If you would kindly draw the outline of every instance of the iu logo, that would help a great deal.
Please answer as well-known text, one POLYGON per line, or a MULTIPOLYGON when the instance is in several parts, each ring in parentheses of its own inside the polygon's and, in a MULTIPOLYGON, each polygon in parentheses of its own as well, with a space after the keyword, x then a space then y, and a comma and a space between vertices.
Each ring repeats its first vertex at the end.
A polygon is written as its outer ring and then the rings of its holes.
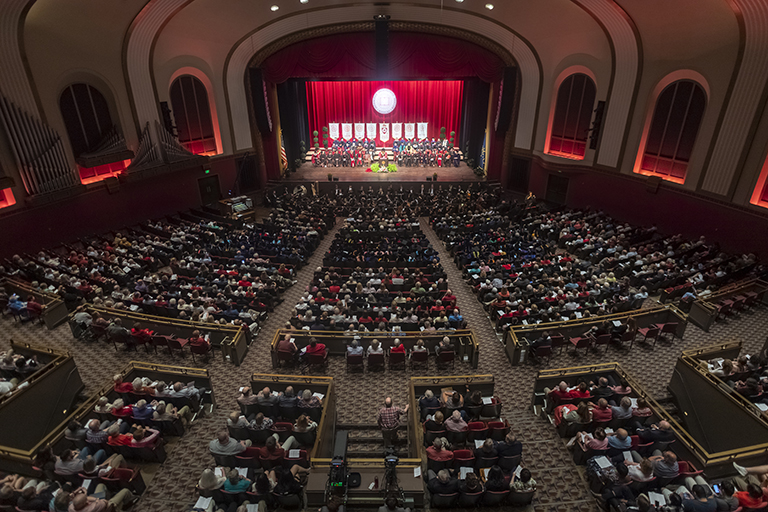
POLYGON ((385 115, 390 113, 395 109, 397 101, 394 92, 387 88, 382 88, 375 92, 372 101, 374 109, 379 113, 385 115))

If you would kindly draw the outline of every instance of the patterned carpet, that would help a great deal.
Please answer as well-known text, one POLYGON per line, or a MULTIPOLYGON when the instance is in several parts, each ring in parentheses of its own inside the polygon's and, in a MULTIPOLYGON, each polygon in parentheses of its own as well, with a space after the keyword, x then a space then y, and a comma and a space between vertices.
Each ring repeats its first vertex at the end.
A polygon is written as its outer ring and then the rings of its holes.
MULTIPOLYGON (((496 393, 504 402, 504 415, 524 445, 523 464, 530 468, 539 485, 534 504, 535 512, 593 511, 596 505, 589 492, 580 469, 572 463, 569 452, 548 423, 532 415, 529 410, 534 378, 539 369, 573 366, 606 361, 618 361, 658 399, 667 396, 666 388, 675 362, 682 350, 724 341, 741 340, 747 352, 760 350, 768 325, 768 310, 764 308, 742 314, 741 318, 718 324, 707 334, 690 324, 683 340, 657 344, 655 350, 635 346, 631 351, 610 348, 607 355, 591 352, 587 355, 572 356, 569 351, 553 357, 548 365, 511 367, 499 339, 485 313, 447 253, 443 252, 441 258, 448 276, 448 282, 480 344, 480 361, 477 370, 457 361, 454 374, 493 374, 496 381, 496 393)), ((238 368, 214 356, 209 363, 218 408, 212 416, 198 420, 183 438, 168 447, 168 459, 157 470, 144 496, 135 509, 144 512, 180 512, 188 510, 195 497, 194 486, 203 468, 214 463, 207 450, 207 443, 224 424, 226 416, 236 407, 235 397, 238 387, 246 384, 252 372, 272 373, 269 344, 276 329, 284 323, 339 229, 338 225, 326 236, 309 262, 297 275, 298 283, 284 294, 284 302, 276 308, 253 343, 243 365, 238 368)), ((74 354, 88 393, 107 382, 113 373, 132 360, 190 366, 193 359, 150 354, 117 352, 106 343, 86 344, 74 341, 66 324, 51 332, 37 325, 16 325, 9 317, 0 319, 0 351, 7 348, 9 339, 68 350, 74 354)), ((392 396, 397 404, 404 404, 406 397, 406 379, 413 375, 433 375, 437 372, 432 361, 429 371, 390 371, 346 376, 342 358, 332 358, 327 373, 335 378, 338 392, 338 418, 341 423, 375 423, 375 413, 386 394, 392 396)), ((442 244, 423 218, 420 223, 433 246, 442 249, 442 244)))

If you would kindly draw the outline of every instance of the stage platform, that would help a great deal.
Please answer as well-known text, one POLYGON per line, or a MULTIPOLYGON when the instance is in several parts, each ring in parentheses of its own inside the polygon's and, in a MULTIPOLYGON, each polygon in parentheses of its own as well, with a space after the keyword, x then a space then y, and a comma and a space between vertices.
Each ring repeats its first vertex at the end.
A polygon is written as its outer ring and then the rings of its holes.
POLYGON ((425 182, 427 177, 432 177, 435 172, 438 176, 438 182, 484 182, 485 178, 476 176, 472 169, 462 162, 459 167, 399 167, 396 173, 379 173, 365 172, 366 167, 314 167, 311 163, 302 165, 297 171, 286 176, 283 181, 320 182, 327 181, 327 175, 330 173, 341 182, 425 182))

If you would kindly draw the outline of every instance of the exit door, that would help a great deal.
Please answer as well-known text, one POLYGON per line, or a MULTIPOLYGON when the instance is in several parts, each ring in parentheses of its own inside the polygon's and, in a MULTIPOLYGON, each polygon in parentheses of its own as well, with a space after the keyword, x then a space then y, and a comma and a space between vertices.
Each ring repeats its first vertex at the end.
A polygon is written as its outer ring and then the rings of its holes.
POLYGON ((216 204, 221 198, 219 178, 218 175, 210 175, 212 176, 207 176, 198 180, 201 199, 201 204, 206 205, 216 204))

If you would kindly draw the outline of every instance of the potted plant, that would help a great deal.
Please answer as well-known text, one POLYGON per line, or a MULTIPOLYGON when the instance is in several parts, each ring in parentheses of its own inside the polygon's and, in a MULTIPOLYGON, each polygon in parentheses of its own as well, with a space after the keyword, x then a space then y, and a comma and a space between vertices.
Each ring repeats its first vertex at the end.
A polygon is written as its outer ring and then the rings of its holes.
POLYGON ((370 168, 371 168, 372 172, 376 173, 377 172, 378 172, 380 167, 378 163, 373 163, 370 168))
POLYGON ((320 146, 319 147, 319 143, 315 142, 314 145, 315 152, 316 151, 318 151, 320 146))
POLYGON ((298 158, 294 161, 295 169, 298 169, 303 164, 303 160, 300 158, 298 158))
POLYGON ((455 133, 455 131, 451 131, 450 134, 450 140, 449 138, 450 146, 453 147, 454 147, 455 133))
POLYGON ((445 127, 441 127, 440 130, 440 135, 439 137, 441 140, 446 138, 446 129, 445 127))
POLYGON ((333 179, 332 173, 328 173, 327 176, 327 178, 329 182, 332 181, 332 177, 333 179))
POLYGON ((433 181, 437 181, 438 177, 437 173, 435 173, 437 172, 433 173, 433 181))
POLYGON ((389 164, 387 167, 387 171, 390 173, 392 173, 397 172, 397 168, 395 164, 389 164))

